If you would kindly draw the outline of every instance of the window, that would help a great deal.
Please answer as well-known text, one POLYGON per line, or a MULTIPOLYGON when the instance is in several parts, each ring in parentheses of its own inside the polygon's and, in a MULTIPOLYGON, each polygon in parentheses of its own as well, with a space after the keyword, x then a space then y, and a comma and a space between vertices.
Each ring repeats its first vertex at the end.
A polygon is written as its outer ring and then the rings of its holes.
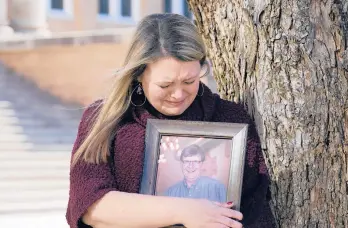
POLYGON ((189 18, 192 18, 192 14, 189 8, 189 6, 186 0, 183 0, 183 15, 189 18))
POLYGON ((72 19, 73 17, 73 0, 47 0, 47 6, 48 16, 51 17, 63 19, 72 19))
POLYGON ((99 14, 106 15, 108 15, 110 11, 109 12, 110 7, 109 4, 109 0, 99 0, 99 4, 98 5, 99 9, 98 10, 99 14))
POLYGON ((170 0, 164 0, 164 12, 167 13, 171 13, 172 11, 172 1, 170 0))
POLYGON ((100 21, 116 23, 129 24, 134 24, 138 21, 140 20, 140 0, 107 0, 105 1, 99 1, 99 9, 98 18, 100 21))
POLYGON ((132 1, 130 0, 121 0, 121 16, 124 17, 131 17, 132 15, 132 1))
POLYGON ((176 1, 170 0, 163 0, 163 11, 167 13, 174 13, 183 15, 191 19, 192 19, 193 15, 189 8, 189 6, 186 0, 174 0, 176 1))
POLYGON ((55 10, 62 10, 65 8, 63 7, 64 3, 63 0, 51 0, 51 8, 55 10))

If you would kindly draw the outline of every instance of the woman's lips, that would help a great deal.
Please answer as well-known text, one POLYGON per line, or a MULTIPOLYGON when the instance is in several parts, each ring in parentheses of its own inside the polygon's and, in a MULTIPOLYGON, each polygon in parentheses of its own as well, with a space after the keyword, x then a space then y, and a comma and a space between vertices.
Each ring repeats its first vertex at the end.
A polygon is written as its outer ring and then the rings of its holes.
POLYGON ((184 103, 185 100, 180 101, 176 102, 167 101, 167 103, 173 106, 178 106, 184 103))

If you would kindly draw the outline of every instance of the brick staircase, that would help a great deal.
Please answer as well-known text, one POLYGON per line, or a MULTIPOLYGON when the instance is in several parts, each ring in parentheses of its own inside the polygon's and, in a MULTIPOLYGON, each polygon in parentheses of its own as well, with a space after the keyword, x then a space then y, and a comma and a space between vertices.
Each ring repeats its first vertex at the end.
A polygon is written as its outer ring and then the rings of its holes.
POLYGON ((33 84, 0 64, 0 227, 8 228, 21 227, 67 227, 64 217, 68 198, 69 178, 69 167, 71 148, 76 136, 78 125, 83 109, 75 105, 65 104, 39 89, 33 84))

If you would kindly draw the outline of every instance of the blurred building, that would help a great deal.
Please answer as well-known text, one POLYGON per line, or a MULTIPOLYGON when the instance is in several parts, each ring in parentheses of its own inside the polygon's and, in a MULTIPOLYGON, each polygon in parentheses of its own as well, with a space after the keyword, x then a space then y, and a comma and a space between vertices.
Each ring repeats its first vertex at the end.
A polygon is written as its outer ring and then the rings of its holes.
POLYGON ((186 0, 93 0, 2 0, 0 3, 0 24, 3 28, 1 31, 9 33, 11 29, 15 32, 24 33, 38 33, 44 34, 48 32, 84 31, 89 30, 95 30, 109 28, 131 27, 136 25, 140 19, 149 14, 163 12, 169 12, 176 13, 192 17, 192 15, 187 4, 186 0), (4 29, 5 25, 8 29, 4 29))

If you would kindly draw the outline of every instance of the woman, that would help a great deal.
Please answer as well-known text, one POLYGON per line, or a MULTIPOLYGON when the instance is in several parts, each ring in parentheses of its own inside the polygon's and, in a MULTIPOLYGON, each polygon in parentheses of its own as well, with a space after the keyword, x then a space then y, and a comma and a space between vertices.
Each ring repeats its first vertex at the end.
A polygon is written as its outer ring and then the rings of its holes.
POLYGON ((173 14, 158 14, 148 16, 140 22, 136 31, 122 70, 117 74, 112 92, 105 99, 94 103, 84 112, 78 131, 78 135, 73 149, 70 176, 70 194, 66 217, 71 227, 95 227, 99 228, 124 227, 163 227, 175 224, 182 224, 189 228, 208 227, 272 227, 272 215, 268 206, 267 193, 269 182, 255 127, 241 105, 221 99, 200 82, 200 78, 207 67, 206 52, 203 42, 191 21, 182 16, 173 14), (230 122, 249 123, 250 127, 248 136, 247 155, 245 166, 245 176, 243 182, 241 213, 232 209, 233 202, 218 204, 206 200, 144 195, 138 194, 142 173, 144 154, 144 141, 146 122, 149 118, 172 119, 198 121, 230 122))

